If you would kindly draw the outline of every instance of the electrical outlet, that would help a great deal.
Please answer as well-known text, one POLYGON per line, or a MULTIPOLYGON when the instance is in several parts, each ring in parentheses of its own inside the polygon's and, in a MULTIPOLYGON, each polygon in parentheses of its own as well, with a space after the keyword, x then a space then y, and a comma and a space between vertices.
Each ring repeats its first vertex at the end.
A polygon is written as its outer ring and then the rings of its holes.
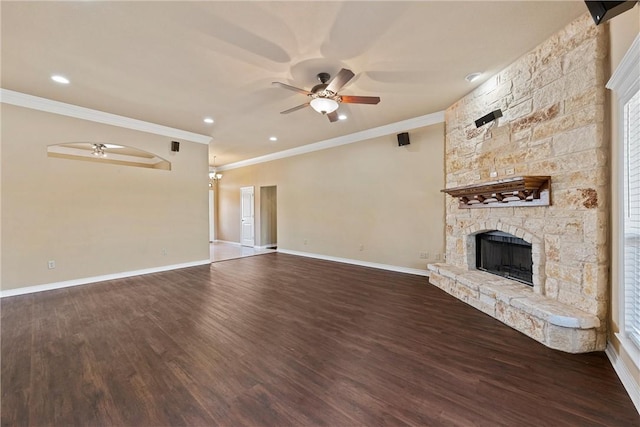
POLYGON ((421 251, 419 254, 419 258, 422 259, 429 259, 429 253, 424 251, 421 251))
POLYGON ((163 256, 166 256, 168 252, 166 248, 162 248, 161 252, 163 256))
POLYGON ((365 245, 361 244, 359 246, 359 251, 363 251, 364 250, 364 246, 365 245))
POLYGON ((509 168, 505 170, 505 174, 508 175, 513 175, 515 172, 514 168, 509 168))
POLYGON ((308 240, 306 239, 304 239, 303 242, 304 245, 307 245, 308 244, 308 240))
POLYGON ((49 260, 48 263, 48 269, 55 269, 56 265, 55 260, 49 260))
POLYGON ((436 261, 440 261, 441 259, 441 255, 440 253, 436 253, 434 256, 434 258, 436 261))

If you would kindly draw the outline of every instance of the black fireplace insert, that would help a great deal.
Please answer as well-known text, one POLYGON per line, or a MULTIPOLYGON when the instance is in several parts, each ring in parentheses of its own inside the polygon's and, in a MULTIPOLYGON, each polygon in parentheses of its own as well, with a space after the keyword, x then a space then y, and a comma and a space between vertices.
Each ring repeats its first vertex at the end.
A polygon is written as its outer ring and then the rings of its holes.
POLYGON ((491 231, 476 235, 476 267, 480 270, 518 281, 533 287, 532 279, 533 273, 532 264, 532 245, 524 240, 508 233, 500 231, 491 231))

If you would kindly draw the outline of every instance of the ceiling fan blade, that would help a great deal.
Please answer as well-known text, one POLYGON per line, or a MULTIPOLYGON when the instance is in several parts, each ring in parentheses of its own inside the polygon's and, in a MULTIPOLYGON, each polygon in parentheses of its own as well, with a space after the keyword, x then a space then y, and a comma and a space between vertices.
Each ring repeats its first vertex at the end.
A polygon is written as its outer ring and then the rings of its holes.
POLYGON ((352 79, 356 75, 350 70, 343 68, 328 84, 326 90, 333 91, 331 92, 337 93, 346 83, 352 79))
POLYGON ((333 111, 333 112, 326 114, 330 122, 334 122, 339 120, 337 111, 333 111))
POLYGON ((303 89, 279 82, 272 82, 272 85, 276 85, 281 87, 285 89, 291 90, 306 95, 310 95, 311 93, 303 89))
POLYGON ((305 103, 281 112, 280 114, 287 114, 298 110, 306 107, 310 106, 310 103, 305 103))
POLYGON ((346 103, 367 104, 378 104, 380 101, 380 97, 364 96, 349 96, 345 95, 340 97, 342 103, 346 103))

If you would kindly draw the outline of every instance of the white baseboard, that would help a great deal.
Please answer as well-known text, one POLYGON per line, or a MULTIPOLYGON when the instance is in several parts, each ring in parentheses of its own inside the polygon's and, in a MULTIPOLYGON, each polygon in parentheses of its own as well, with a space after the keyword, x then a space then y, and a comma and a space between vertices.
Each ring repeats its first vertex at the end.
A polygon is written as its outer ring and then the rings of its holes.
POLYGON ((215 243, 223 243, 232 245, 237 246, 242 246, 240 242, 236 242, 221 240, 218 239, 213 242, 215 243))
POLYGON ((412 268, 396 266, 384 264, 344 258, 330 256, 319 254, 295 251, 283 249, 277 249, 277 252, 293 255, 306 257, 343 263, 392 271, 397 272, 418 275, 428 277, 430 273, 426 269, 424 270, 412 268))
MULTIPOLYGON (((253 245, 255 246, 246 246, 248 247, 252 247, 259 250, 270 249, 277 247, 277 244, 268 244, 270 245, 259 246, 253 245)), ((209 243, 222 243, 237 246, 243 246, 241 243, 237 242, 228 241, 222 240, 213 240, 215 241, 209 243)))
POLYGON ((275 244, 270 244, 268 245, 258 246, 254 246, 254 249, 263 250, 270 249, 272 249, 278 246, 275 244))
POLYGON ((139 270, 91 277, 52 283, 18 288, 0 291, 0 298, 15 296, 51 290, 64 288, 111 280, 129 277, 173 270, 190 267, 203 265, 212 263, 209 259, 199 261, 170 265, 139 270))
POLYGON ((609 359, 614 369, 621 381, 625 389, 629 395, 638 412, 640 413, 640 384, 633 377, 624 363, 620 358, 611 344, 612 343, 607 343, 605 353, 609 359))

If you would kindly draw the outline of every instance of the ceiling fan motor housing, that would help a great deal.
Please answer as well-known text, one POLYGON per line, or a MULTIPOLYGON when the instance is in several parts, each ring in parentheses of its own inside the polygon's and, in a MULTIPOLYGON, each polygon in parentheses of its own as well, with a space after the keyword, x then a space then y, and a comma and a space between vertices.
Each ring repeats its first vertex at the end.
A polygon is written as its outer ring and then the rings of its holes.
POLYGON ((317 74, 317 78, 321 83, 314 86, 311 90, 312 94, 317 94, 321 96, 323 96, 321 92, 323 92, 328 86, 327 82, 330 80, 330 74, 325 72, 320 72, 322 73, 317 74))
POLYGON ((326 89, 328 85, 324 83, 316 85, 310 91, 312 95, 319 94, 321 94, 326 89))

